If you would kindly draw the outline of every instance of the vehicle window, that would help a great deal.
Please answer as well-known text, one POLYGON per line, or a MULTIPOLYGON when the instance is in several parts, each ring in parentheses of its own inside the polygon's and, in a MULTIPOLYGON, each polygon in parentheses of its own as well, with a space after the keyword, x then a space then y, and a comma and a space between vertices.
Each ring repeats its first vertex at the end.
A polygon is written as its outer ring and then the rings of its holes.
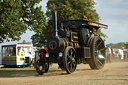
POLYGON ((32 51, 31 47, 19 47, 17 48, 18 50, 18 56, 21 56, 30 55, 32 51))
POLYGON ((14 47, 3 47, 2 49, 3 53, 2 51, 3 55, 3 57, 12 56, 16 56, 16 48, 14 47))

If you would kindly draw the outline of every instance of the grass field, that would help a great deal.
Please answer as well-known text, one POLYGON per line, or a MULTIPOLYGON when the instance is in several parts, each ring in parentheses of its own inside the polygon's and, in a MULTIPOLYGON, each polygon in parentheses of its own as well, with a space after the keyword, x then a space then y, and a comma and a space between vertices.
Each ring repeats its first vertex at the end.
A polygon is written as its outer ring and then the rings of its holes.
MULTIPOLYGON (((29 67, 17 68, 1 68, 0 66, 0 78, 5 77, 6 79, 6 77, 8 78, 11 77, 9 78, 14 77, 25 77, 34 76, 38 76, 38 73, 37 73, 35 68, 32 66, 33 67, 29 67)), ((52 64, 54 65, 50 66, 49 71, 51 72, 55 70, 58 70, 58 65, 56 64, 52 64)))
POLYGON ((34 76, 32 75, 36 73, 36 72, 34 68, 32 67, 26 67, 22 68, 0 68, 0 77, 21 77, 34 76))

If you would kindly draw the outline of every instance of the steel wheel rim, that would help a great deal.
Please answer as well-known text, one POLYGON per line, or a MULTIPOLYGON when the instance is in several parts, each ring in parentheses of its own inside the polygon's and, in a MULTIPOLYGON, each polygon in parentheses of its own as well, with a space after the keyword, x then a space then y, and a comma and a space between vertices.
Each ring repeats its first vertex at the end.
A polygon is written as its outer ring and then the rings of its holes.
POLYGON ((67 47, 64 53, 63 59, 64 71, 65 69, 67 73, 70 74, 75 71, 75 70, 77 66, 77 57, 75 49, 73 47, 69 46, 70 47, 67 47))
POLYGON ((67 54, 68 54, 67 57, 67 65, 69 69, 69 71, 73 72, 76 66, 76 61, 75 56, 76 58, 75 51, 72 50, 74 49, 70 49, 67 54))
POLYGON ((95 46, 95 50, 94 54, 95 52, 96 62, 100 68, 101 67, 104 66, 105 62, 105 49, 103 41, 100 39, 97 41, 96 42, 95 46))
POLYGON ((37 72, 41 75, 46 72, 48 72, 49 67, 49 63, 46 63, 44 59, 42 61, 40 58, 39 52, 37 55, 36 53, 36 68, 37 72))

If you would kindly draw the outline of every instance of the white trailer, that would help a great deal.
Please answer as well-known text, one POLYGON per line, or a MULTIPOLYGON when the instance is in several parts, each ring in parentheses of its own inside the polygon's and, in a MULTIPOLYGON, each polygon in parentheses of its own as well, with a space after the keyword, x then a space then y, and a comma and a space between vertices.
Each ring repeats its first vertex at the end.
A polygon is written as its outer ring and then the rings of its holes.
POLYGON ((2 45, 1 47, 1 51, 2 65, 7 66, 27 66, 31 64, 33 59, 34 59, 34 57, 33 52, 34 54, 33 49, 33 45, 31 44, 10 44, 6 45, 2 45))

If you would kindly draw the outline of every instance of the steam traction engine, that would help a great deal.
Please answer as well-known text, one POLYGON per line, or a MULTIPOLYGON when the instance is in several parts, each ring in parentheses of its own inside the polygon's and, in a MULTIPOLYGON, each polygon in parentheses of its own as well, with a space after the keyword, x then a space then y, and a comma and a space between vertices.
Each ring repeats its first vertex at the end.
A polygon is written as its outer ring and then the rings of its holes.
POLYGON ((53 36, 47 43, 47 49, 49 50, 42 49, 38 52, 36 54, 35 59, 35 63, 36 71, 41 75, 44 73, 48 72, 49 68, 49 63, 53 62, 54 63, 58 63, 59 67, 63 70, 64 70, 69 74, 75 71, 78 64, 87 62, 91 68, 92 69, 100 69, 104 67, 105 61, 105 51, 104 38, 96 33, 96 31, 100 28, 107 28, 107 25, 105 25, 88 21, 80 20, 74 20, 66 21, 62 22, 58 28, 57 27, 57 13, 55 12, 54 11, 52 15, 53 17, 53 28, 54 26, 53 32, 53 36))

